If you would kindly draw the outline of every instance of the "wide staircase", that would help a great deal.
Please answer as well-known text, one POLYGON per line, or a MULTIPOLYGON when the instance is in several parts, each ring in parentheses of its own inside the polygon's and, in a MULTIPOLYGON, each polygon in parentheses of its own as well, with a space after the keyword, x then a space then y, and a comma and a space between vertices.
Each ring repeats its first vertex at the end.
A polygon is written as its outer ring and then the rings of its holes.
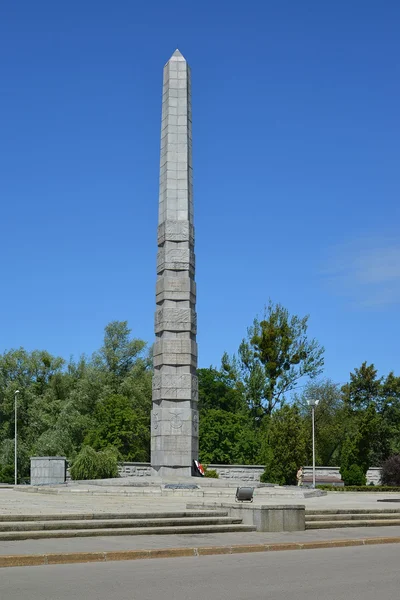
POLYGON ((200 534, 234 532, 255 531, 255 527, 243 524, 241 519, 228 517, 228 512, 215 510, 154 513, 133 513, 119 514, 115 513, 79 514, 35 515, 0 515, 0 540, 14 540, 79 537, 106 536, 116 536, 162 534, 200 534))
POLYGON ((325 529, 355 527, 368 527, 400 525, 400 509, 328 509, 324 510, 306 510, 305 515, 306 530, 315 529, 325 529))

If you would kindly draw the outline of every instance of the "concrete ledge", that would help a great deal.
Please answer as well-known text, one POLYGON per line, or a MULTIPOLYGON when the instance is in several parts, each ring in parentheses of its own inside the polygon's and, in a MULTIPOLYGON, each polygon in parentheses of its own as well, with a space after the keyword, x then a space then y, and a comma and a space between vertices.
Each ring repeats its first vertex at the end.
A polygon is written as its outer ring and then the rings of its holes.
POLYGON ((305 531, 305 505, 259 505, 251 503, 222 503, 203 504, 199 503, 188 503, 185 507, 193 509, 207 508, 211 509, 220 508, 228 511, 229 517, 241 519, 244 525, 254 525, 257 531, 262 532, 280 532, 305 531))
POLYGON ((305 550, 386 544, 400 543, 400 537, 383 537, 381 538, 373 538, 321 541, 262 544, 216 546, 184 548, 166 548, 150 550, 143 550, 99 552, 58 553, 30 555, 8 555, 0 556, 0 567, 30 566, 98 562, 106 562, 126 560, 138 560, 145 559, 193 557, 228 554, 297 550, 305 550))

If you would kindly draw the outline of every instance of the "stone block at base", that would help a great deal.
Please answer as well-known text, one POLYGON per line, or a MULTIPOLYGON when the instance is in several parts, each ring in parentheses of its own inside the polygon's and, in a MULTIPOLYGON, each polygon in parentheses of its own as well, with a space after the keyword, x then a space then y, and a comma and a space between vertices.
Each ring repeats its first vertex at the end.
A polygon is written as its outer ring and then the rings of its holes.
POLYGON ((242 519, 243 524, 248 525, 254 525, 257 531, 262 532, 305 531, 305 505, 260 505, 240 503, 187 503, 187 509, 209 509, 222 508, 228 511, 228 516, 237 519, 242 519))
POLYGON ((66 457, 31 457, 30 462, 31 462, 30 481, 31 485, 48 485, 61 484, 66 481, 66 457))

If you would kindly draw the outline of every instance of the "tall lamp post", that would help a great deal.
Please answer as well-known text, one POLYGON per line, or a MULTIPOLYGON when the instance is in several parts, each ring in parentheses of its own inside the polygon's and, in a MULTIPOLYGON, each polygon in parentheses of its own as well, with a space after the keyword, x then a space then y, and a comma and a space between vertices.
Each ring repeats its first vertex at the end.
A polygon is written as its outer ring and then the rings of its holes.
POLYGON ((18 464, 17 457, 17 395, 21 392, 17 389, 14 393, 14 397, 15 429, 15 436, 14 443, 15 441, 14 456, 14 473, 15 485, 17 485, 17 468, 18 464))
POLYGON ((315 466, 315 408, 318 404, 319 400, 315 399, 316 398, 312 398, 308 400, 307 401, 308 405, 311 406, 312 414, 312 440, 313 462, 312 466, 313 472, 313 482, 312 487, 314 488, 316 487, 315 466))

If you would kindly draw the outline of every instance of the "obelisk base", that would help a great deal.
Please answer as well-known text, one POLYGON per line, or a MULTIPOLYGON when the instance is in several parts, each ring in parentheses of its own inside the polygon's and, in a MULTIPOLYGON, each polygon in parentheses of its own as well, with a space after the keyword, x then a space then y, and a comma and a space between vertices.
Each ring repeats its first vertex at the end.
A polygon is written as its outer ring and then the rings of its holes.
POLYGON ((151 443, 151 453, 152 467, 159 476, 193 476, 193 461, 198 459, 198 410, 186 407, 179 408, 171 407, 165 408, 155 407, 151 413, 152 432, 151 443))

